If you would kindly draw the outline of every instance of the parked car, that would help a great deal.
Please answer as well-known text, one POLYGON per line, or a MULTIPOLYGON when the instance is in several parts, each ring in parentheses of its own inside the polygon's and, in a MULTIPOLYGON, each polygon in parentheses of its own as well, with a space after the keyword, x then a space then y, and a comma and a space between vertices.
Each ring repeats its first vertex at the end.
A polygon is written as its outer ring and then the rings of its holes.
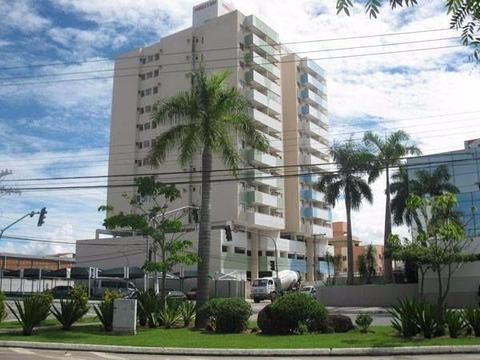
POLYGON ((314 286, 303 286, 300 291, 314 298, 315 298, 316 290, 314 286))
POLYGON ((186 292, 186 298, 189 300, 196 300, 196 296, 197 290, 196 288, 194 288, 190 289, 190 290, 186 292))
POLYGON ((186 300, 187 297, 185 293, 181 291, 176 290, 166 289, 166 294, 167 299, 184 300, 186 300))
POLYGON ((122 298, 130 298, 134 297, 137 290, 136 286, 132 282, 125 279, 113 278, 97 278, 92 280, 91 289, 91 297, 94 298, 101 299, 105 293, 106 290, 115 291, 119 293, 122 298))
POLYGON ((73 287, 68 285, 60 285, 52 288, 50 291, 51 292, 54 299, 65 299, 69 297, 71 292, 73 289, 73 287))

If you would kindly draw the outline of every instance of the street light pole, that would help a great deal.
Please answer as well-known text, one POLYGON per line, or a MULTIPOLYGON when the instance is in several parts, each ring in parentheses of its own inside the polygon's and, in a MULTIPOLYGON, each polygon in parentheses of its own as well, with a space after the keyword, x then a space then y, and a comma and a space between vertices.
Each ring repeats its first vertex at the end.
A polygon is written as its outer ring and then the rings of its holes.
POLYGON ((0 240, 2 237, 4 232, 11 227, 21 221, 27 217, 32 217, 35 215, 40 214, 40 212, 39 212, 32 211, 28 213, 15 221, 4 228, 0 230, 0 240))

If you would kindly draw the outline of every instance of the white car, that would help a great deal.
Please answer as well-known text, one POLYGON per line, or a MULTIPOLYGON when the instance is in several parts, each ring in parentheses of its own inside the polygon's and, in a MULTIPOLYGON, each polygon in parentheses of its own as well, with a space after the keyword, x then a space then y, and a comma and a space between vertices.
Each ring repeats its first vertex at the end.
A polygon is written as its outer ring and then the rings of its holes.
POLYGON ((315 298, 316 290, 314 286, 303 286, 300 291, 303 293, 304 293, 315 298))

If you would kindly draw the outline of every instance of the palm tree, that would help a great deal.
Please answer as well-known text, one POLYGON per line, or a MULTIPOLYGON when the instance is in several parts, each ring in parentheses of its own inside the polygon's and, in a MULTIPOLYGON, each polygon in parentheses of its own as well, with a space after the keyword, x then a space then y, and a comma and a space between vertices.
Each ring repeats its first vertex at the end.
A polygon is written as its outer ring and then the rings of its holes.
POLYGON ((415 215, 407 208, 406 203, 409 195, 414 194, 421 196, 429 195, 430 196, 437 196, 445 192, 450 192, 455 193, 459 192, 458 188, 450 183, 450 177, 448 167, 444 165, 440 165, 432 171, 424 170, 419 170, 415 172, 415 178, 410 180, 406 166, 400 166, 398 172, 392 175, 392 182, 390 186, 390 192, 393 196, 391 203, 391 212, 393 216, 393 220, 396 225, 406 224, 407 226, 411 225, 415 215))
POLYGON ((153 115, 153 120, 159 125, 172 125, 156 138, 150 151, 149 158, 152 165, 157 167, 165 160, 168 153, 173 150, 178 151, 178 160, 183 165, 191 164, 196 154, 201 154, 202 183, 198 248, 199 263, 198 268, 196 310, 197 310, 196 327, 200 328, 206 326, 206 319, 199 310, 208 300, 208 282, 211 236, 211 217, 210 212, 212 159, 215 154, 221 157, 226 166, 232 170, 235 175, 241 161, 237 145, 237 135, 243 138, 248 145, 263 150, 269 145, 266 138, 257 131, 253 119, 248 115, 249 103, 237 88, 227 87, 227 82, 230 72, 226 71, 207 76, 204 70, 199 70, 192 73, 192 88, 190 92, 182 92, 159 103, 153 115))
POLYGON ((420 154, 421 152, 410 140, 410 136, 402 130, 398 130, 387 137, 383 138, 379 135, 369 131, 364 134, 364 142, 370 149, 372 153, 376 156, 377 168, 377 174, 372 173, 372 176, 380 174, 385 169, 386 179, 386 204, 385 217, 384 240, 385 253, 384 260, 384 278, 387 283, 392 282, 392 261, 388 251, 388 240, 391 234, 392 223, 391 212, 390 187, 390 168, 401 165, 403 158, 408 155, 420 154))
POLYGON ((331 146, 330 151, 333 161, 338 165, 338 170, 322 175, 317 186, 318 190, 324 192, 326 202, 333 206, 344 192, 347 223, 347 253, 348 261, 347 284, 353 284, 353 245, 352 238, 351 209, 356 210, 360 208, 363 198, 372 203, 373 197, 369 183, 363 178, 370 169, 374 156, 356 143, 351 138, 344 143, 336 143, 331 146))

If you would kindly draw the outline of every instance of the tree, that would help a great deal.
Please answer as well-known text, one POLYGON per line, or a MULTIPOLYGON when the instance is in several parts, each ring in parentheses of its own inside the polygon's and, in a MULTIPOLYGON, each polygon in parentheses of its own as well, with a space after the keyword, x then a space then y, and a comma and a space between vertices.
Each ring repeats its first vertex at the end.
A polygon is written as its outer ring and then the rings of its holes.
POLYGON ((414 214, 408 209, 406 202, 410 194, 415 194, 421 197, 427 195, 432 196, 436 196, 446 192, 456 193, 460 190, 450 183, 450 175, 448 169, 445 165, 440 165, 431 172, 427 170, 422 170, 416 171, 414 179, 409 179, 407 167, 401 165, 399 170, 391 176, 393 181, 390 187, 390 192, 393 196, 391 203, 391 212, 393 216, 393 220, 396 225, 400 225, 405 224, 410 226, 412 222, 414 214))
POLYGON ((7 176, 11 175, 13 171, 6 169, 2 169, 4 170, 0 170, 0 197, 2 197, 6 195, 16 194, 20 194, 20 191, 14 189, 14 188, 4 185, 3 182, 7 176))
MULTIPOLYGON (((370 131, 365 133, 364 138, 364 143, 376 157, 376 162, 377 166, 375 171, 371 175, 376 175, 384 171, 386 176, 386 204, 385 215, 384 242, 385 250, 388 245, 388 240, 391 234, 392 225, 390 191, 390 169, 401 164, 404 157, 409 154, 420 154, 420 150, 410 141, 410 136, 403 131, 399 130, 384 138, 370 131)), ((392 282, 392 258, 384 256, 384 278, 387 283, 392 282)))
POLYGON ((333 268, 333 274, 332 285, 336 285, 336 278, 337 274, 341 268, 342 264, 342 255, 333 255, 326 251, 325 258, 327 265, 328 277, 330 280, 330 266, 334 267, 333 268))
MULTIPOLYGON (((462 30, 461 38, 464 45, 473 47, 474 51, 473 55, 476 60, 480 61, 480 0, 444 0, 447 12, 450 16, 450 29, 462 30)), ((380 11, 383 2, 379 0, 364 0, 366 13, 372 18, 376 18, 380 11)), ((349 9, 354 6, 352 0, 337 0, 336 6, 337 10, 337 14, 341 12, 350 15, 349 9)), ((404 6, 409 7, 418 5, 418 0, 389 0, 390 6, 393 9, 404 6)))
POLYGON ((339 170, 322 175, 316 187, 320 191, 324 192, 326 202, 333 206, 344 192, 347 224, 347 245, 348 263, 347 284, 353 284, 353 245, 352 236, 351 209, 356 210, 360 208, 363 198, 372 204, 373 196, 369 184, 372 179, 371 177, 368 182, 363 178, 372 170, 372 165, 375 157, 360 145, 356 143, 351 138, 343 143, 334 143, 330 149, 330 153, 333 160, 337 165, 339 170))
POLYGON ((159 103, 153 114, 153 121, 159 125, 171 125, 171 127, 155 139, 149 155, 150 163, 157 168, 165 160, 168 153, 173 150, 178 150, 178 160, 183 165, 191 164, 197 154, 201 154, 201 161, 202 179, 198 252, 199 257, 196 307, 197 311, 196 324, 197 328, 205 327, 207 319, 199 311, 208 299, 208 280, 210 253, 211 225, 210 211, 212 159, 214 154, 220 156, 225 164, 236 175, 241 159, 237 144, 237 136, 244 140, 246 144, 264 151, 268 145, 266 138, 256 129, 254 120, 249 115, 250 104, 237 88, 227 86, 227 82, 230 72, 215 73, 209 76, 202 69, 192 73, 192 92, 183 92, 159 103))
MULTIPOLYGON (((150 253, 143 267, 146 272, 155 273, 155 282, 157 278, 156 273, 161 272, 161 282, 160 293, 162 306, 165 306, 166 286, 167 273, 172 271, 173 267, 178 264, 192 265, 196 262, 197 256, 188 250, 193 244, 189 241, 183 239, 181 215, 177 212, 168 212, 168 205, 180 197, 180 191, 173 185, 168 185, 155 181, 154 177, 139 177, 134 180, 137 187, 137 193, 131 197, 126 196, 133 208, 133 212, 129 214, 120 213, 106 218, 103 225, 108 229, 129 229, 153 239, 153 246, 154 259, 150 259, 150 253), (156 259, 157 250, 160 254, 160 261, 156 259)), ((114 211, 112 207, 102 206, 98 210, 114 211)))
POLYGON ((371 284, 371 280, 372 276, 375 276, 377 263, 376 260, 376 248, 371 244, 368 245, 364 254, 359 255, 358 260, 359 268, 359 272, 365 280, 367 284, 371 284))
MULTIPOLYGON (((448 192, 431 198, 422 198, 416 195, 410 195, 407 205, 412 211, 417 211, 420 220, 415 228, 412 241, 404 245, 399 244, 398 237, 392 237, 393 248, 393 256, 401 258, 413 258, 420 265, 428 268, 436 275, 437 283, 437 306, 444 307, 450 288, 452 275, 461 267, 465 260, 465 251, 472 242, 471 238, 466 237, 464 228, 465 224, 461 224, 456 208, 458 204, 456 195, 448 192)), ((423 295, 423 273, 421 289, 423 295)))

